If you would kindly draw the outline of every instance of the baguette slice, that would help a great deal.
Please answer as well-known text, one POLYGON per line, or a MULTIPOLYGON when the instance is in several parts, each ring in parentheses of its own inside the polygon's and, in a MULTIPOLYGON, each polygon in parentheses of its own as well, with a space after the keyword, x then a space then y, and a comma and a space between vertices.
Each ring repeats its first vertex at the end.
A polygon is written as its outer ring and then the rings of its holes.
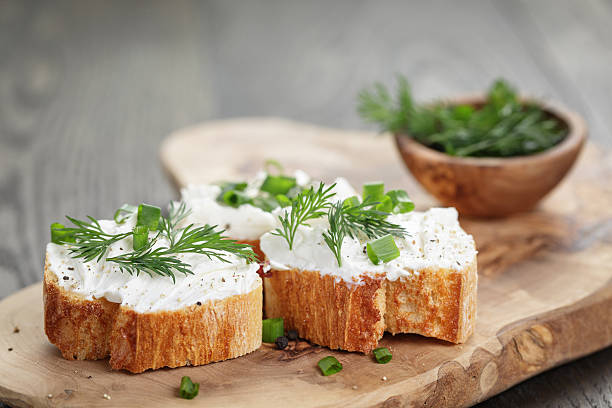
POLYGON ((459 271, 444 269, 423 269, 415 279, 402 278, 392 281, 380 277, 376 278, 364 277, 363 284, 355 285, 315 271, 293 269, 289 270, 272 270, 264 280, 266 317, 283 317, 287 328, 297 330, 302 337, 330 348, 367 353, 376 347, 384 332, 396 333, 413 333, 457 343, 465 342, 473 332, 476 310, 476 287, 477 281, 476 262, 459 271))
MULTIPOLYGON (((45 332, 50 342, 56 345, 66 359, 102 359, 110 356, 110 364, 113 369, 124 369, 135 373, 155 368, 205 364, 240 356, 256 349, 261 345, 262 282, 257 272, 259 265, 255 263, 247 264, 244 259, 228 253, 221 259, 197 253, 179 253, 176 258, 190 266, 190 274, 175 273, 175 279, 160 275, 130 274, 121 270, 114 262, 105 259, 86 261, 72 257, 70 246, 48 243, 46 254, 43 291, 45 332)), ((134 228, 137 217, 133 216, 120 224, 112 220, 99 220, 99 226, 106 234, 122 234, 134 228)), ((114 256, 131 251, 133 238, 129 235, 109 245, 106 256, 114 256)), ((157 238, 156 245, 168 244, 165 237, 157 238)))
MULTIPOLYGON (((476 312, 477 273, 476 252, 472 238, 459 228, 455 209, 435 209, 429 212, 407 215, 403 224, 410 234, 404 239, 395 238, 403 252, 413 251, 405 265, 400 257, 392 269, 391 264, 375 267, 361 250, 363 243, 356 242, 343 248, 345 268, 339 267, 320 236, 327 226, 313 223, 308 227, 300 227, 293 252, 278 237, 267 234, 263 237, 261 246, 271 265, 270 275, 264 280, 265 312, 267 317, 283 317, 287 328, 298 330, 300 336, 330 348, 367 353, 376 347, 384 332, 396 333, 413 333, 457 343, 465 342, 473 332, 476 312)), ((397 222, 404 221, 400 216, 397 222)))
POLYGON ((109 356, 112 369, 124 369, 134 373, 165 367, 195 366, 237 357, 256 350, 261 344, 261 325, 262 289, 260 285, 247 294, 233 296, 183 308, 178 310, 139 313, 128 307, 102 299, 87 300, 80 294, 68 291, 59 285, 57 276, 45 266, 43 291, 45 332, 50 342, 58 347, 64 358, 71 360, 105 359, 109 356))

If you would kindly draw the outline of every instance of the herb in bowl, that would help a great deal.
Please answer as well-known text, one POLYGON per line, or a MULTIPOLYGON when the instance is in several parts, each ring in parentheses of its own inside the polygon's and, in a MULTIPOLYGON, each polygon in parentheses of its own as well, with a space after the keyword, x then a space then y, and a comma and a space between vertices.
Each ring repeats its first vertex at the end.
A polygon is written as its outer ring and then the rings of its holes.
POLYGON ((426 146, 453 156, 468 157, 508 157, 530 155, 549 149, 563 140, 568 135, 568 129, 563 123, 533 102, 521 101, 513 87, 503 80, 496 80, 488 91, 485 104, 478 106, 459 104, 437 103, 425 105, 416 105, 413 100, 407 80, 399 75, 397 95, 394 99, 385 86, 379 83, 375 84, 373 89, 360 92, 359 97, 358 112, 367 121, 379 124, 382 130, 398 134, 405 134, 426 146))

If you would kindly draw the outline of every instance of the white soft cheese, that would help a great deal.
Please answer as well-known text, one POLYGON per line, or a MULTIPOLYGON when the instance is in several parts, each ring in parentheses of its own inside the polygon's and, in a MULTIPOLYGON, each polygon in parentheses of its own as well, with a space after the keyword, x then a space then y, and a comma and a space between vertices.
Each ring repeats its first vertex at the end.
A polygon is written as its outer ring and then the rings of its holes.
MULTIPOLYGON (((231 262, 227 263, 215 259, 211 260, 204 255, 194 254, 181 254, 177 256, 181 261, 190 265, 193 275, 185 275, 179 272, 175 272, 176 284, 171 278, 157 275, 151 276, 145 273, 134 275, 120 271, 116 263, 101 261, 82 262, 79 258, 71 258, 67 246, 50 243, 47 246, 47 269, 56 275, 60 286, 72 292, 80 294, 89 300, 103 298, 130 308, 140 313, 175 310, 195 304, 248 293, 261 285, 261 280, 257 272, 259 264, 246 264, 245 261, 233 255, 225 256, 231 262)), ((121 226, 110 220, 99 221, 101 226, 105 232, 113 234, 131 231, 135 222, 135 217, 131 217, 121 226)), ((132 251, 132 240, 130 236, 111 245, 107 254, 108 258, 132 251)), ((160 241, 159 245, 167 243, 160 241)))
POLYGON ((267 233, 261 237, 260 245, 270 262, 271 267, 277 269, 288 269, 293 268, 317 271, 324 275, 331 275, 348 282, 361 282, 363 277, 383 274, 388 279, 393 281, 401 277, 416 275, 420 270, 431 267, 439 268, 460 269, 475 260, 476 252, 474 241, 471 235, 462 230, 459 224, 457 211, 453 208, 433 208, 425 212, 414 212, 389 216, 388 221, 401 225, 408 233, 402 238, 395 238, 401 256, 385 264, 373 265, 364 250, 366 243, 346 236, 342 248, 342 267, 338 266, 337 260, 325 242, 322 233, 326 231, 329 225, 325 217, 309 222, 309 226, 300 226, 297 231, 294 242, 293 250, 289 250, 287 242, 281 237, 267 233))
MULTIPOLYGON (((191 211, 184 223, 190 223, 216 225, 225 230, 225 234, 234 239, 241 240, 257 240, 265 233, 278 227, 278 210, 272 213, 248 204, 235 208, 224 205, 216 201, 222 189, 216 185, 191 185, 181 190, 181 198, 191 211)), ((346 179, 338 178, 333 182, 337 183, 334 189, 337 199, 344 199, 356 194, 354 190, 346 179)), ((255 178, 248 183, 245 194, 253 198, 258 194, 261 185, 267 176, 266 172, 259 172, 255 178)), ((303 171, 297 170, 294 175, 299 186, 306 187, 312 184, 310 177, 303 171)))

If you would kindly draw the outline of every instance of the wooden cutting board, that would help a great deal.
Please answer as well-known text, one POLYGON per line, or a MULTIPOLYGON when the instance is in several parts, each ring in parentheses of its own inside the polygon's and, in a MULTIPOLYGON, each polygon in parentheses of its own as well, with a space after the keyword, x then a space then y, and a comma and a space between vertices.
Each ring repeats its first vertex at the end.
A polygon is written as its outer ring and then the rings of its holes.
MULTIPOLYGON (((56 349, 48 343, 43 333, 41 284, 33 285, 0 302, 0 400, 16 406, 160 407, 175 406, 283 406, 290 402, 293 407, 333 406, 408 406, 447 407, 467 406, 490 397, 527 378, 545 370, 612 344, 612 157, 588 145, 573 172, 542 204, 537 211, 499 220, 461 219, 462 226, 475 236, 479 252, 478 315, 475 334, 462 346, 413 335, 385 336, 381 343, 393 351, 393 361, 385 365, 376 364, 369 356, 310 346, 301 351, 285 352, 266 346, 248 356, 200 367, 159 370, 136 375, 110 371, 107 361, 70 362, 62 359, 56 349), (200 395, 192 402, 177 398, 178 385, 183 374, 200 383, 200 395), (325 355, 335 355, 345 367, 338 375, 322 377, 315 363, 325 355)), ((210 123, 176 132, 162 145, 160 153, 163 164, 177 185, 251 176, 267 158, 278 158, 290 169, 301 168, 326 181, 343 174, 355 185, 371 180, 385 179, 387 186, 406 188, 422 209, 435 204, 408 175, 389 137, 359 132, 326 129, 277 119, 243 119, 210 123)))

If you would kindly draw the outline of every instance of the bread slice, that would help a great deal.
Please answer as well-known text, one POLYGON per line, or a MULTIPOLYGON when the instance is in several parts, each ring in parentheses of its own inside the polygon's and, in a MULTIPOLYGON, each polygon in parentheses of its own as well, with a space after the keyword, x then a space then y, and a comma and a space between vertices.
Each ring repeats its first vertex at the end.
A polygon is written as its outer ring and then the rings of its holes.
POLYGON ((365 277, 363 284, 355 285, 315 271, 299 270, 271 270, 269 276, 264 280, 265 294, 265 314, 270 317, 283 317, 287 328, 297 330, 302 337, 330 348, 367 353, 376 347, 384 332, 396 333, 413 333, 457 343, 463 343, 473 333, 476 310, 476 264, 472 263, 460 271, 444 269, 433 269, 423 270, 413 279, 400 278, 393 282, 381 277, 375 278, 365 277))
POLYGON ((375 267, 361 250, 362 243, 356 242, 353 249, 345 244, 343 256, 357 259, 354 266, 339 267, 323 241, 319 237, 326 227, 314 224, 302 228, 292 252, 277 236, 267 235, 262 238, 262 248, 271 264, 271 271, 264 281, 265 303, 264 309, 267 317, 283 317, 287 329, 296 329, 302 337, 331 348, 367 353, 376 347, 385 331, 392 333, 414 333, 455 343, 465 342, 473 332, 476 316, 477 270, 476 252, 472 238, 459 228, 455 209, 436 209, 426 216, 422 213, 406 216, 405 226, 414 238, 396 239, 401 250, 416 252, 415 259, 405 266, 399 257, 392 271, 388 265, 375 267), (427 217, 436 218, 435 224, 427 234, 418 231, 427 222, 427 217), (445 224, 450 232, 439 232, 445 224), (453 250, 458 257, 448 257, 453 250), (349 273, 347 268, 357 271, 349 273))
POLYGON ((43 292, 45 332, 50 342, 58 347, 64 358, 74 360, 104 359, 110 356, 110 364, 113 369, 124 369, 134 373, 165 367, 195 366, 237 357, 256 350, 261 344, 262 288, 261 283, 247 293, 196 304, 175 310, 138 313, 133 308, 109 301, 104 298, 89 300, 82 295, 66 289, 59 284, 57 275, 50 270, 48 258, 45 264, 43 292))

